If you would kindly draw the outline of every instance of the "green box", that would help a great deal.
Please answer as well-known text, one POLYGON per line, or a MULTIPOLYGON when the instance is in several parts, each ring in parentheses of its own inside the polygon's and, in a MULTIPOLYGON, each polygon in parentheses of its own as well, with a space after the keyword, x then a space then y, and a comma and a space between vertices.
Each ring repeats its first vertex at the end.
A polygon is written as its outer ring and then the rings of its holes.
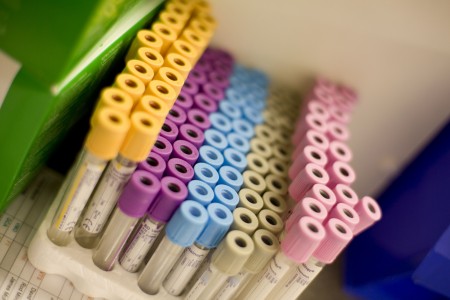
MULTIPOLYGON (((73 125, 90 111, 102 87, 110 83, 124 65, 123 58, 128 47, 138 30, 146 26, 159 9, 162 0, 140 0, 137 4, 116 21, 110 28, 85 54, 72 69, 62 75, 60 80, 48 83, 26 66, 38 65, 39 55, 25 61, 12 59, 0 48, 0 117, 0 211, 4 209, 11 199, 19 193, 47 160, 57 145, 73 125)), ((8 45, 7 49, 14 49, 14 45, 8 45)), ((54 155, 64 155, 64 153, 57 153, 54 155)), ((55 71, 59 68, 50 68, 55 71)), ((10 43, 16 43, 11 39, 10 43)))

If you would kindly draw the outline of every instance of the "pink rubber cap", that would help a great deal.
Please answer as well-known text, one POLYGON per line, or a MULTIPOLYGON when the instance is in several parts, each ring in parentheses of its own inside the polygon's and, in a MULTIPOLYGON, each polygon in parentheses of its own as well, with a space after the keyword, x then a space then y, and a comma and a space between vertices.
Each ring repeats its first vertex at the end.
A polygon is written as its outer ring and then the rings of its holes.
POLYGON ((327 126, 326 135, 330 141, 337 140, 344 142, 348 141, 350 137, 350 133, 347 127, 346 126, 335 121, 330 121, 327 126))
POLYGON ((338 219, 332 218, 325 224, 326 237, 321 243, 314 253, 313 256, 320 261, 324 263, 328 264, 332 263, 341 252, 348 244, 352 240, 353 236, 352 230, 342 221, 338 219))
POLYGON ((319 132, 311 129, 307 131, 303 138, 296 147, 291 157, 293 161, 297 156, 306 146, 311 145, 316 147, 323 151, 327 150, 329 146, 329 141, 325 134, 319 132))
POLYGON ((330 165, 336 161, 340 161, 348 163, 352 160, 353 156, 353 154, 350 148, 344 143, 340 141, 335 140, 330 143, 329 148, 328 148, 326 153, 328 158, 328 165, 330 165))
POLYGON ((315 79, 315 86, 320 86, 325 89, 331 93, 336 91, 338 86, 331 81, 323 77, 320 76, 315 79))
POLYGON ((332 208, 336 203, 336 197, 334 193, 330 188, 323 184, 314 184, 306 193, 303 197, 311 197, 319 201, 323 204, 327 211, 330 211, 332 208))
POLYGON ((330 117, 330 115, 327 106, 322 103, 316 100, 312 100, 305 104, 305 106, 302 110, 300 115, 300 119, 303 119, 308 113, 312 113, 323 120, 323 121, 327 121, 330 117))
POLYGON ((295 130, 295 132, 292 138, 292 142, 295 146, 296 145, 301 141, 306 133, 309 129, 313 129, 317 131, 322 133, 326 133, 327 131, 327 126, 326 122, 316 115, 311 113, 310 113, 305 116, 305 117, 297 126, 295 130))
POLYGON ((338 203, 330 212, 327 218, 327 220, 334 218, 342 220, 344 223, 348 225, 351 230, 355 230, 354 229, 360 221, 360 219, 358 213, 350 206, 344 203, 338 203))
POLYGON ((337 203, 344 203, 352 207, 354 207, 359 201, 359 199, 355 191, 350 187, 344 184, 337 184, 333 189, 334 195, 335 193, 337 203))
POLYGON ((359 215, 360 216, 360 220, 359 224, 355 227, 354 232, 355 235, 360 234, 364 230, 373 225, 373 224, 381 219, 382 215, 381 209, 376 201, 372 197, 364 196, 358 203, 354 208, 359 215))
POLYGON ((291 197, 297 202, 301 200, 301 196, 305 194, 307 190, 308 190, 315 184, 319 183, 323 184, 327 184, 329 180, 329 177, 326 171, 321 167, 312 163, 308 163, 305 167, 294 179, 291 183, 288 190, 291 197))
POLYGON ((285 224, 285 230, 288 232, 297 221, 304 216, 308 216, 313 218, 317 220, 322 223, 326 218, 328 214, 326 208, 321 202, 316 199, 309 197, 303 199, 296 204, 292 213, 286 221, 285 224))
POLYGON ((340 108, 339 105, 334 105, 328 108, 330 109, 328 111, 329 115, 329 121, 335 121, 344 125, 346 125, 350 123, 351 117, 350 113, 340 108))
POLYGON ((298 264, 307 261, 311 255, 325 238, 325 230, 321 223, 313 218, 306 216, 300 219, 287 233, 281 243, 281 249, 284 254, 298 264))
POLYGON ((340 161, 337 161, 327 168, 327 171, 329 175, 329 178, 328 187, 333 188, 338 184, 343 183, 341 184, 345 184, 349 186, 355 181, 356 177, 356 175, 352 167, 348 164, 340 161))
POLYGON ((316 147, 308 145, 299 154, 293 162, 288 172, 289 177, 292 181, 300 171, 309 163, 313 163, 323 167, 325 166, 328 160, 327 155, 322 151, 316 147))
POLYGON ((334 102, 333 93, 329 88, 325 87, 322 85, 316 85, 311 92, 310 96, 309 94, 309 99, 315 99, 321 102, 327 106, 332 105, 334 102))

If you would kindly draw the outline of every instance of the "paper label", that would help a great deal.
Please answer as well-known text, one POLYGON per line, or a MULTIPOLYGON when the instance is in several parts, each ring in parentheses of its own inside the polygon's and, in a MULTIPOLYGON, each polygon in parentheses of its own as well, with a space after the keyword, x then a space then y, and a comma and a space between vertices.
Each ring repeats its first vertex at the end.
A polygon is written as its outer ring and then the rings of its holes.
POLYGON ((0 50, 0 110, 2 105, 11 86, 15 78, 21 67, 20 63, 9 56, 4 52, 0 50))
POLYGON ((190 300, 199 299, 199 297, 202 293, 205 288, 213 275, 213 271, 211 267, 211 265, 209 265, 207 269, 205 271, 200 277, 191 289, 188 294, 185 298, 185 300, 190 300))
POLYGON ((62 231, 69 232, 73 230, 77 222, 80 215, 84 208, 104 169, 105 164, 100 164, 100 165, 83 162, 83 164, 79 166, 78 172, 73 179, 73 183, 69 186, 70 190, 66 192, 66 196, 64 201, 66 201, 64 209, 61 212, 57 225, 58 229, 62 231))
POLYGON ((170 294, 175 295, 179 295, 183 290, 189 281, 200 267, 200 266, 210 251, 211 250, 205 249, 201 249, 194 245, 186 248, 175 266, 172 270, 167 279, 164 283, 164 287, 170 294))
POLYGON ((242 271, 237 274, 237 275, 229 277, 227 280, 225 284, 220 291, 219 291, 214 299, 217 300, 222 300, 231 299, 235 294, 240 287, 250 275, 247 271, 242 271))
POLYGON ((104 226, 116 204, 125 186, 135 169, 135 166, 129 167, 124 166, 114 160, 108 165, 108 166, 103 177, 96 190, 85 214, 81 225, 87 232, 96 234, 102 231, 104 226))
POLYGON ((257 280, 247 295, 251 299, 262 299, 269 294, 272 290, 287 272, 289 271, 290 265, 280 259, 280 255, 276 255, 261 273, 258 275, 257 280))
POLYGON ((322 266, 318 266, 315 262, 311 261, 306 262, 301 264, 295 268, 295 272, 280 289, 277 294, 280 298, 278 299, 296 299, 307 287, 320 272, 323 268, 322 266))
POLYGON ((124 253, 120 259, 120 263, 124 269, 130 272, 136 272, 139 268, 142 262, 158 236, 162 230, 165 224, 160 223, 156 223, 145 217, 144 221, 140 224, 136 234, 124 253))

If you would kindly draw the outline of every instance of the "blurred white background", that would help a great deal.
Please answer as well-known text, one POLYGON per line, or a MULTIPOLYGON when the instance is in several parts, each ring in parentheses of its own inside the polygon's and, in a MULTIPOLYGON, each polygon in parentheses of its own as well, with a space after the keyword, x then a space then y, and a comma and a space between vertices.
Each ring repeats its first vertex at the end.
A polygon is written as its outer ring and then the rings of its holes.
POLYGON ((353 186, 360 195, 369 194, 374 196, 427 142, 433 135, 450 117, 450 0, 395 0, 362 1, 354 0, 315 1, 299 0, 245 0, 212 0, 214 14, 220 23, 213 41, 214 45, 230 50, 241 63, 259 68, 267 72, 275 79, 305 91, 314 75, 320 74, 337 81, 349 84, 358 90, 361 100, 354 114, 350 128, 352 136, 349 144, 354 153, 353 165, 357 173, 357 180, 353 186))

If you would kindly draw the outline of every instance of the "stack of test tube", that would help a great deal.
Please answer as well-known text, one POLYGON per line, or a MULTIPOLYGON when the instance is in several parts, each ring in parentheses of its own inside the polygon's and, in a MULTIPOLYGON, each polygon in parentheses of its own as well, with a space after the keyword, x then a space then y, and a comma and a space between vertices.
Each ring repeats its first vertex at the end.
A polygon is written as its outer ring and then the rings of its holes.
POLYGON ((291 139, 294 149, 288 175, 291 182, 289 186, 289 201, 294 204, 286 221, 285 228, 281 238, 281 249, 273 259, 247 286, 237 297, 248 299, 294 299, 298 297, 326 264, 332 263, 353 237, 370 226, 381 218, 381 211, 375 200, 367 196, 359 199, 350 186, 355 179, 354 171, 349 165, 352 155, 346 143, 349 137, 347 125, 350 120, 350 114, 357 99, 355 93, 346 87, 336 85, 324 79, 318 79, 301 107, 299 117, 291 139))

